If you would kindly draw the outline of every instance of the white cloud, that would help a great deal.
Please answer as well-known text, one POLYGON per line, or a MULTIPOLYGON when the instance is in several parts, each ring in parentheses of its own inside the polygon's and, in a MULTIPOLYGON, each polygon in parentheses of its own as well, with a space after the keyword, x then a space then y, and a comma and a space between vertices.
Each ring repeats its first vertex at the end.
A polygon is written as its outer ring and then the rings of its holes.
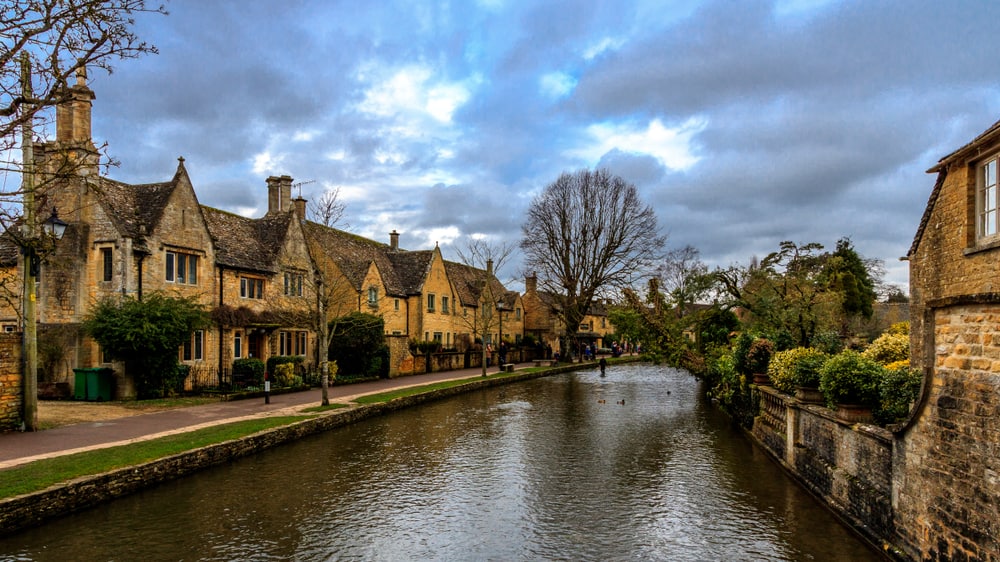
POLYGON ((694 165, 699 159, 692 151, 692 137, 706 128, 707 124, 703 119, 691 118, 678 127, 668 128, 658 119, 653 120, 643 129, 630 124, 604 122, 591 125, 587 127, 591 142, 586 146, 570 151, 570 153, 594 163, 607 153, 616 149, 623 152, 651 155, 656 158, 665 166, 674 170, 684 170, 694 165))
POLYGON ((543 75, 539 81, 539 86, 541 93, 550 98, 555 99, 561 98, 571 93, 578 81, 572 76, 564 72, 558 71, 543 75))
POLYGON ((268 175, 274 173, 274 170, 280 165, 281 157, 273 154, 268 150, 266 150, 253 156, 252 161, 252 170, 255 175, 268 175))
POLYGON ((584 59, 589 61, 595 58, 605 52, 611 50, 616 50, 622 46, 625 42, 625 40, 621 38, 604 37, 592 44, 584 50, 583 55, 584 59))
MULTIPOLYGON (((434 80, 434 73, 430 67, 418 65, 409 65, 396 70, 387 76, 375 78, 373 85, 365 91, 365 97, 358 107, 361 111, 380 117, 395 117, 400 119, 421 120, 424 116, 428 116, 441 123, 449 123, 455 110, 465 104, 471 96, 471 90, 481 79, 475 75, 464 81, 434 80)), ((363 73, 359 77, 363 79, 368 75, 363 73)))

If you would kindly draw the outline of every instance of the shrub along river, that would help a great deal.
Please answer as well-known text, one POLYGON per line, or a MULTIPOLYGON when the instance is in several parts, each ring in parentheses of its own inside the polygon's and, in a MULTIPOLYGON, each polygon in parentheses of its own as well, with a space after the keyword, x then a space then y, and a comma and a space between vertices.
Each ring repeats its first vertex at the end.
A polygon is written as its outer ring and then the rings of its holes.
POLYGON ((700 383, 685 372, 663 367, 636 364, 612 367, 603 379, 595 369, 474 392, 354 424, 250 457, 0 540, 0 560, 664 560, 881 560, 881 554, 865 545, 705 401, 700 383))

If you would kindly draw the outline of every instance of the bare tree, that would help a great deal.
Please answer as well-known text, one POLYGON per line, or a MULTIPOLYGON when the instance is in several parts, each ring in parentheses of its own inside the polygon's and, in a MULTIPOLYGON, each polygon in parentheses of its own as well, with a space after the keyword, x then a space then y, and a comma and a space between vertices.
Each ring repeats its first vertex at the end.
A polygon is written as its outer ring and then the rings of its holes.
POLYGON ((699 250, 689 245, 682 248, 670 250, 666 254, 663 261, 657 269, 657 275, 660 281, 660 288, 667 296, 675 308, 678 319, 689 314, 692 305, 709 293, 714 280, 709 271, 708 266, 701 261, 699 250))
MULTIPOLYGON (((0 154, 15 154, 20 141, 18 132, 22 127, 29 126, 53 107, 68 100, 72 94, 68 86, 79 71, 97 67, 112 72, 112 60, 132 58, 148 53, 157 53, 155 47, 139 39, 132 29, 136 14, 146 12, 167 14, 163 6, 147 7, 145 0, 14 0, 5 2, 0 14, 0 41, 3 45, 0 55, 0 154), (26 95, 21 82, 21 63, 26 60, 31 69, 31 94, 26 95)), ((4 172, 21 172, 21 160, 8 157, 0 162, 4 172)))
MULTIPOLYGON (((653 264, 665 242, 665 237, 659 234, 655 215, 651 207, 642 203, 635 186, 603 169, 594 171, 582 170, 572 174, 564 173, 533 200, 522 228, 523 237, 520 245, 526 256, 526 267, 537 274, 539 288, 551 292, 557 300, 557 314, 564 323, 566 336, 572 334, 585 316, 595 296, 604 291, 627 287, 638 277, 643 277, 653 264)), ((568 342, 562 341, 564 352, 568 342)))
MULTIPOLYGON (((476 311, 470 316, 463 314, 461 318, 474 337, 482 337, 482 375, 487 376, 487 358, 486 335, 497 329, 501 343, 504 337, 500 329, 501 315, 505 307, 505 299, 507 292, 495 275, 505 265, 513 251, 514 245, 506 243, 492 243, 482 239, 470 239, 463 248, 456 248, 461 263, 461 274, 452 282, 458 284, 464 283, 465 287, 458 287, 459 291, 465 291, 475 303, 476 311)), ((463 307, 473 303, 462 302, 463 307)))
MULTIPOLYGON (((339 199, 340 187, 333 188, 335 189, 325 191, 316 200, 309 203, 309 209, 311 217, 314 221, 328 227, 337 227, 344 217, 347 205, 339 199)), ((349 226, 345 224, 339 226, 342 228, 349 226)))

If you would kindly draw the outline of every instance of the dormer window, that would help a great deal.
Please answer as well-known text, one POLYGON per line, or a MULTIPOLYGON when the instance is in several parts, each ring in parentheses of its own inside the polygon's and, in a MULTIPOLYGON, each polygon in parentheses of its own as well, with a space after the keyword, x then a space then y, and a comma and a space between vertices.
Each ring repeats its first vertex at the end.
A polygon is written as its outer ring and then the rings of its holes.
POLYGON ((378 291, 376 287, 372 286, 368 288, 368 305, 374 307, 378 307, 378 291))

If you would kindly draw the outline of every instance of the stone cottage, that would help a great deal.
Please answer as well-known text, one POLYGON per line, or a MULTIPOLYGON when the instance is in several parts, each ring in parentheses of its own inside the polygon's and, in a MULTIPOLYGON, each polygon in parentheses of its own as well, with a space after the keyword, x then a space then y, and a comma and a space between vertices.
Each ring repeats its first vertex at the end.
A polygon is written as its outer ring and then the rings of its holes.
POLYGON ((925 373, 922 395, 907 424, 898 434, 894 463, 894 508, 904 546, 916 558, 940 560, 1000 560, 1000 347, 1000 187, 997 182, 1000 163, 1000 121, 967 144, 941 159, 929 172, 936 174, 936 181, 907 257, 910 267, 911 321, 911 364, 925 373))

